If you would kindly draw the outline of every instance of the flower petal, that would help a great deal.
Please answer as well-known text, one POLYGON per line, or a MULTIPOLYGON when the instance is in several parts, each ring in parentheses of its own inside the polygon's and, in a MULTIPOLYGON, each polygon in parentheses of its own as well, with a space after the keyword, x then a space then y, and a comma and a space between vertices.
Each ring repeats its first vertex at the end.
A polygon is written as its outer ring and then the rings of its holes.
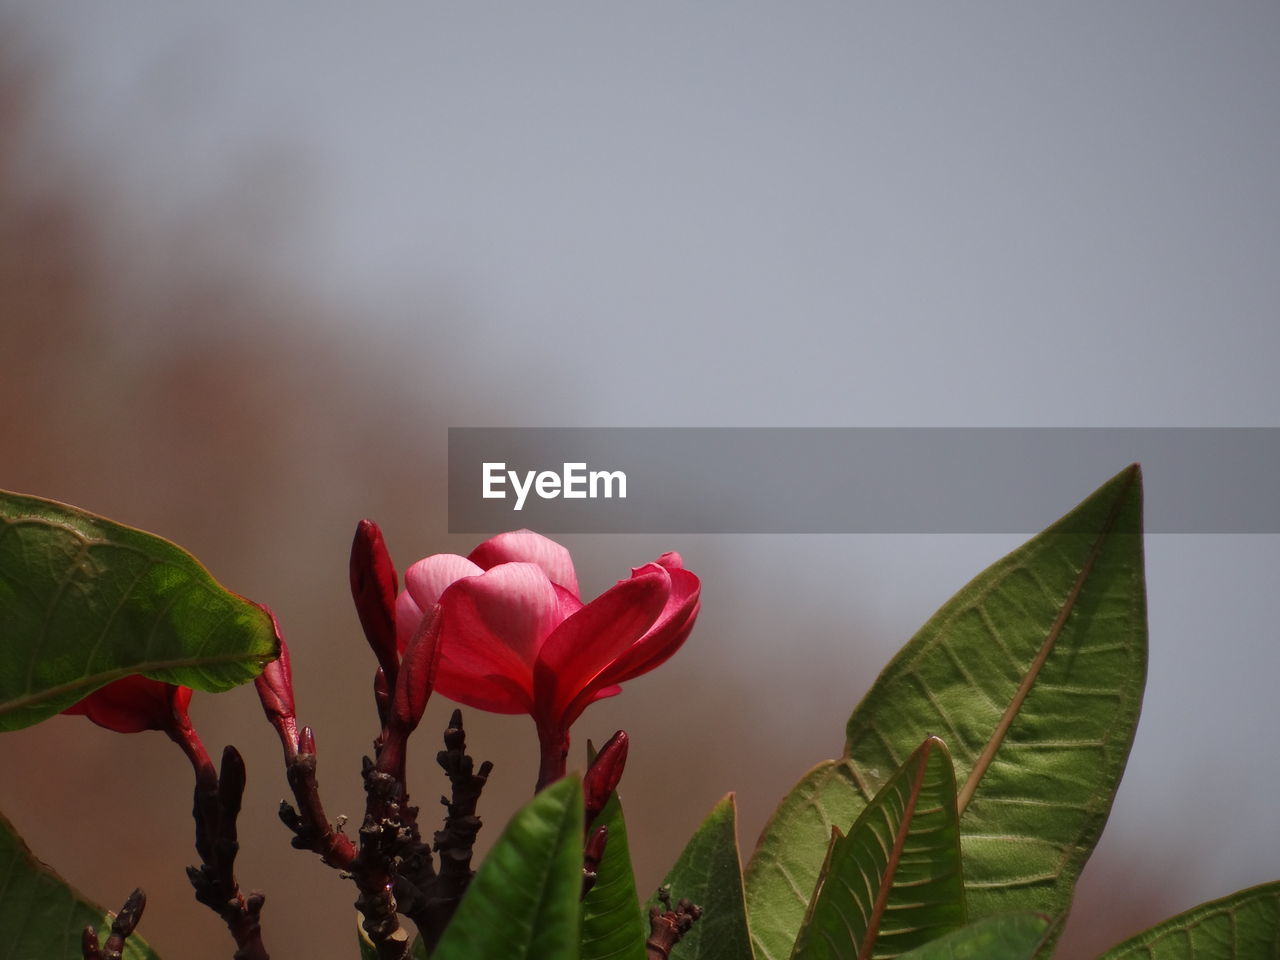
POLYGON ((484 570, 466 558, 453 554, 436 554, 419 561, 411 566, 405 573, 405 588, 422 611, 432 609, 446 589, 459 579, 480 575, 484 570))
POLYGON ((422 610, 405 589, 400 594, 396 602, 396 622, 398 651, 402 653, 419 626, 423 616, 422 610))
POLYGON ((649 631, 665 607, 670 590, 670 573, 662 567, 649 565, 631 578, 620 582, 567 619, 546 639, 538 656, 535 673, 535 719, 550 726, 561 724, 566 730, 578 714, 568 715, 565 708, 581 699, 583 708, 601 688, 612 685, 612 680, 597 682, 597 678, 649 631))
POLYGON ((622 686, 616 684, 604 687, 596 691, 593 697, 593 701, 604 699, 616 696, 622 692, 622 686))
POLYGON ((576 574, 569 551, 561 544, 526 529, 500 534, 486 541, 473 550, 468 558, 482 568, 488 570, 502 563, 513 562, 533 563, 542 568, 550 581, 567 589, 576 597, 580 595, 576 574))
POLYGON ((662 612, 648 632, 633 647, 611 664, 606 673, 609 683, 619 683, 650 671, 674 654, 688 637, 700 609, 700 580, 692 573, 680 567, 667 567, 662 561, 665 557, 656 562, 670 571, 671 589, 662 612))
POLYGON ((608 695, 600 691, 618 689, 617 685, 648 672, 667 660, 679 649, 690 634, 700 608, 700 581, 696 576, 680 567, 667 567, 663 562, 667 555, 657 561, 633 572, 633 576, 642 574, 644 570, 667 569, 671 580, 671 587, 664 608, 648 631, 595 677, 563 708, 565 716, 576 719, 590 702, 608 695))
POLYGON ((553 586, 555 586, 560 607, 560 617, 561 621, 571 616, 581 609, 584 605, 578 596, 553 581, 553 586))
POLYGON ((440 598, 442 625, 440 660, 435 687, 444 696, 474 707, 502 712, 526 712, 532 705, 533 665, 543 641, 563 619, 560 594, 541 568, 529 563, 503 563, 480 575, 457 580, 440 598))

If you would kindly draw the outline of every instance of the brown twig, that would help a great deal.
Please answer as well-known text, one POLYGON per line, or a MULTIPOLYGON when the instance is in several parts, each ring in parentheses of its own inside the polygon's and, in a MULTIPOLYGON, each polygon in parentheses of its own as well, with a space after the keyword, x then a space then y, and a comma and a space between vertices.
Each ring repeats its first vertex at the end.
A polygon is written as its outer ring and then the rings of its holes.
POLYGON ((342 833, 341 824, 333 825, 327 818, 320 798, 316 769, 316 746, 314 734, 310 727, 304 727, 298 739, 296 754, 286 767, 286 776, 298 806, 297 810, 285 800, 280 802, 279 817, 295 835, 291 843, 295 848, 314 851, 326 863, 340 870, 349 869, 357 851, 351 840, 342 833))
POLYGON ((95 926, 89 925, 83 929, 81 946, 83 960, 121 960, 128 936, 133 933, 144 911, 146 900, 144 892, 135 888, 113 920, 108 938, 100 948, 98 942, 98 934, 95 926))
POLYGON ((460 711, 455 711, 438 759, 452 783, 452 800, 442 800, 448 809, 443 830, 434 835, 434 848, 441 855, 439 872, 418 827, 418 809, 409 804, 405 773, 408 739, 417 727, 431 692, 440 654, 441 621, 438 606, 423 617, 402 652, 397 651, 395 614, 396 574, 376 524, 363 520, 358 527, 351 558, 351 589, 365 634, 380 663, 374 686, 381 731, 374 742, 374 759, 365 758, 362 771, 366 795, 365 813, 355 843, 343 834, 341 822, 331 825, 322 806, 316 774, 315 736, 308 726, 298 732, 287 647, 276 626, 282 654, 256 681, 265 714, 280 735, 286 762, 286 774, 297 806, 281 801, 279 816, 293 834, 293 847, 311 850, 356 883, 363 928, 382 960, 404 960, 410 943, 398 915, 412 918, 429 947, 434 947, 472 878, 471 855, 480 822, 474 810, 492 765, 485 762, 476 772, 466 751, 460 711))
POLYGON ((445 749, 437 753, 437 762, 447 775, 451 785, 450 797, 440 797, 447 811, 442 829, 434 834, 433 847, 439 858, 438 874, 420 887, 424 895, 420 909, 407 913, 419 928, 428 951, 434 948, 457 908, 474 875, 471 865, 474 844, 482 822, 476 811, 479 799, 492 769, 492 763, 485 761, 476 770, 474 760, 466 751, 466 743, 461 711, 455 708, 444 736, 445 749))
POLYGON ((404 841, 411 839, 414 829, 402 816, 407 798, 402 785, 391 775, 378 770, 375 763, 366 757, 363 770, 366 792, 366 814, 359 832, 359 849, 348 871, 360 892, 355 905, 363 917, 362 926, 377 950, 380 960, 402 960, 408 956, 409 944, 408 934, 400 924, 395 890, 397 885, 399 852, 404 841))
POLYGON ((646 942, 647 960, 668 960, 672 949, 692 927, 702 914, 702 909, 687 899, 681 899, 672 907, 669 887, 663 887, 657 892, 661 907, 652 907, 649 912, 650 926, 650 935, 646 942))
POLYGON ((240 811, 245 781, 244 761, 234 746, 227 746, 223 752, 220 774, 215 775, 211 766, 198 769, 193 812, 196 824, 196 848, 203 861, 199 867, 189 867, 187 871, 198 901, 217 912, 227 925, 237 945, 235 960, 270 960, 261 938, 260 915, 265 899, 261 893, 253 892, 246 897, 241 894, 234 872, 234 863, 239 849, 236 822, 240 811))

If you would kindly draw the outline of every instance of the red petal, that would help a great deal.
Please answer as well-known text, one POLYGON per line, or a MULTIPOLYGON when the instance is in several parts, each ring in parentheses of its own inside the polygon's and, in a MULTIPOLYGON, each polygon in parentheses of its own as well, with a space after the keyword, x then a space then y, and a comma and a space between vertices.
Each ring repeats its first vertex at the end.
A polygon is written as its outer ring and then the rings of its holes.
POLYGON ((433 609, 446 589, 461 578, 481 575, 483 571, 465 558, 452 554, 436 554, 428 557, 412 565, 405 573, 405 589, 397 599, 396 616, 398 650, 403 652, 409 640, 416 631, 425 611, 433 609))
POLYGON ((469 555, 469 559, 486 570, 506 562, 526 562, 535 564, 543 570, 550 581, 565 588, 577 598, 580 594, 575 570, 569 551, 561 544, 528 530, 518 530, 497 535, 481 544, 469 555))
POLYGON ((464 704, 500 712, 525 712, 531 708, 533 683, 533 663, 545 638, 562 621, 561 602, 558 592, 539 567, 526 563, 504 563, 480 575, 459 580, 441 596, 442 631, 440 661, 435 687, 441 694, 464 704))
POLYGON ((421 609, 406 590, 401 592, 396 602, 397 648, 402 653, 420 624, 423 614, 421 609))
POLYGON ((99 689, 63 712, 67 714, 85 715, 96 724, 118 732, 133 733, 148 730, 170 731, 178 729, 185 719, 192 691, 188 688, 156 681, 136 674, 115 681, 99 689))
POLYGON ((531 694, 520 684, 505 676, 494 674, 479 676, 466 676, 448 675, 443 671, 443 656, 440 670, 437 674, 434 688, 435 692, 457 702, 477 709, 500 714, 531 714, 533 708, 531 694))
POLYGON ((591 700, 596 692, 614 681, 595 682, 596 678, 646 634, 664 609, 670 589, 670 574, 661 567, 649 566, 631 579, 620 582, 567 619, 546 640, 539 654, 535 679, 535 704, 539 718, 553 726, 559 722, 565 730, 582 710, 569 716, 566 707, 584 696, 583 706, 591 700))
POLYGON ((438 605, 421 622, 406 647, 397 679, 392 708, 393 721, 407 734, 417 727, 433 689, 438 662, 441 620, 438 605))
POLYGON ((638 573, 659 568, 669 571, 671 589, 661 613, 644 635, 587 683, 581 692, 562 708, 570 723, 576 719, 590 702, 612 694, 603 691, 616 689, 618 684, 648 672, 667 660, 681 647, 691 631, 700 608, 700 582, 695 575, 679 567, 668 567, 661 562, 667 555, 658 562, 639 569, 638 573))
POLYGON ((653 670, 676 652, 690 633, 700 608, 700 580, 692 573, 679 567, 669 567, 671 590, 664 609, 651 628, 642 639, 608 668, 604 679, 611 683, 620 683, 653 670))
POLYGON ((405 573, 405 587, 421 610, 430 610, 438 602, 446 589, 460 579, 480 575, 485 570, 466 558, 452 554, 436 554, 419 561, 411 566, 405 573))
POLYGON ((555 587, 560 608, 560 621, 567 619, 581 609, 584 605, 577 595, 565 588, 553 582, 553 586, 555 587))

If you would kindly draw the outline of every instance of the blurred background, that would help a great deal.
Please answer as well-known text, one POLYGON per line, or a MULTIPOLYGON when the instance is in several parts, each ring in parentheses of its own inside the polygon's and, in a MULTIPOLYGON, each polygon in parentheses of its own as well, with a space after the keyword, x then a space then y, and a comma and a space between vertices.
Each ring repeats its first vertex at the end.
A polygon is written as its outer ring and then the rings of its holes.
MULTIPOLYGON (((1280 288, 1280 7, 1258 2, 1035 5, 487 4, 79 3, 5 0, 0 14, 0 487, 61 499, 169 537, 197 555, 228 588, 273 605, 292 644, 301 718, 315 727, 328 812, 360 813, 359 759, 375 732, 369 684, 374 666, 350 609, 345 558, 357 519, 377 518, 401 567, 431 552, 468 552, 479 538, 447 535, 444 450, 448 426, 1277 426, 1280 288)), ((705 583, 702 620, 678 658, 589 710, 574 730, 577 748, 625 726, 634 742, 623 791, 642 891, 654 887, 703 816, 726 791, 737 790, 745 854, 780 795, 814 764, 840 752, 845 718, 889 657, 952 592, 1021 539, 995 536, 566 537, 588 596, 665 550, 678 549, 705 583)), ((1060 957, 1087 957, 1177 910, 1280 875, 1275 728, 1277 536, 1149 536, 1151 663, 1143 720, 1107 832, 1084 875, 1060 957)), ((187 761, 160 735, 116 736, 73 717, 0 737, 0 805, 35 851, 89 896, 115 909, 136 884, 151 897, 141 931, 163 957, 214 960, 232 952, 217 918, 194 903, 182 869, 192 858, 187 761)), ((273 810, 287 790, 275 740, 250 689, 194 699, 194 718, 211 750, 235 741, 250 764, 239 879, 266 892, 265 942, 279 956, 350 956, 354 890, 310 855, 292 850, 273 810)), ((472 754, 498 764, 483 802, 486 845, 531 790, 537 765, 530 721, 466 711, 472 754)), ((436 699, 417 738, 410 779, 425 809, 442 789, 432 758, 452 704, 436 699)))

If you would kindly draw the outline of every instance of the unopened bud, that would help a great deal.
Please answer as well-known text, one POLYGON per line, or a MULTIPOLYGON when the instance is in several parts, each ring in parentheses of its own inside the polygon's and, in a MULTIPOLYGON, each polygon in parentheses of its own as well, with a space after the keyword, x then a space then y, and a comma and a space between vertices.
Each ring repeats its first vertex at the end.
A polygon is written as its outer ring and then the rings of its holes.
POLYGON ((621 779, 628 753, 629 739, 625 731, 618 730, 605 744, 597 754, 584 776, 583 783, 586 823, 589 827, 602 810, 621 779))
POLYGON ((132 733, 147 730, 164 731, 172 737, 190 724, 187 712, 192 693, 191 689, 136 675, 117 680, 100 688, 63 712, 67 714, 83 714, 100 726, 122 733, 132 733))
POLYGON ((246 783, 246 771, 244 761, 238 750, 232 745, 227 745, 223 752, 218 783, 218 795, 224 832, 234 839, 236 821, 241 809, 241 804, 246 783))
POLYGON ((140 888, 135 888, 118 914, 113 924, 113 932, 126 936, 133 933, 140 920, 146 905, 146 895, 140 888))
POLYGON ((602 825, 593 830, 584 847, 584 861, 593 869, 598 865, 599 861, 603 858, 608 838, 608 830, 607 826, 602 825))
POLYGON ((255 687, 267 719, 277 731, 284 749, 286 760, 290 760, 296 754, 298 738, 289 649, 282 636, 274 614, 263 606, 271 616, 279 644, 280 653, 277 659, 267 664, 255 680, 255 687))
POLYGON ((394 683, 398 665, 395 612, 398 577, 379 528, 372 520, 363 519, 358 524, 352 546, 350 561, 350 579, 352 594, 360 622, 369 644, 390 682, 394 683))
POLYGON ((582 896, 585 897, 598 879, 598 866, 604 854, 608 837, 608 826, 601 825, 589 834, 584 847, 583 880, 582 896))

